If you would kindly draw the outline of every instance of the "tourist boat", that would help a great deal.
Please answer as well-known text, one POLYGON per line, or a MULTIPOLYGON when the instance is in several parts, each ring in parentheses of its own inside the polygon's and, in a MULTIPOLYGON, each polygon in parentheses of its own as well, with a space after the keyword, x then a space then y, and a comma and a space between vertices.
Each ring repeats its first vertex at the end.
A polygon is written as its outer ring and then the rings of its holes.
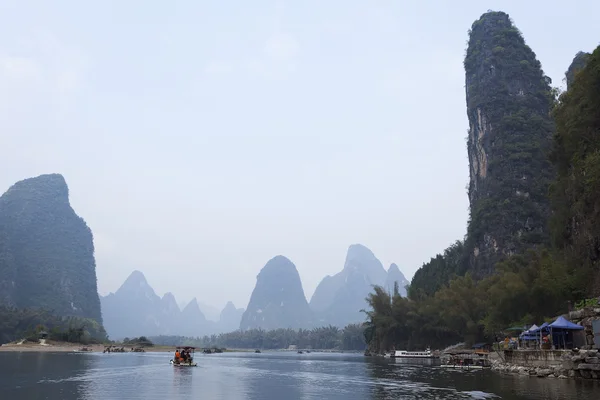
POLYGON ((187 346, 178 346, 177 348, 176 346, 176 351, 182 351, 184 350, 190 354, 190 358, 188 361, 182 362, 178 362, 173 359, 170 360, 170 364, 174 366, 175 367, 196 367, 197 363, 193 362, 194 358, 195 347, 187 346))
POLYGON ((485 352, 476 352, 465 350, 457 351, 446 353, 450 357, 440 366, 444 368, 470 370, 475 370, 491 368, 491 364, 489 360, 489 353, 485 352))
POLYGON ((412 351, 398 350, 389 356, 392 358, 396 358, 417 359, 435 359, 439 358, 439 355, 434 354, 429 348, 424 351, 412 351))

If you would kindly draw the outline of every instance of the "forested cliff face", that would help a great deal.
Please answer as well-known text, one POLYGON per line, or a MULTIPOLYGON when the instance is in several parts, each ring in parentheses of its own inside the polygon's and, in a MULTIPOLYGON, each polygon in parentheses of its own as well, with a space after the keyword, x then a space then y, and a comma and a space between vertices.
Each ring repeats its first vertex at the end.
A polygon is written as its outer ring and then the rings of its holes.
POLYGON ((557 126, 552 157, 558 169, 558 176, 551 189, 551 196, 554 213, 552 220, 553 242, 563 255, 565 261, 583 281, 591 285, 584 289, 584 293, 600 294, 600 46, 592 54, 578 53, 567 72, 568 90, 562 94, 554 113, 557 126))
POLYGON ((92 232, 83 219, 78 216, 70 206, 68 187, 63 177, 57 173, 19 181, 0 197, 0 305, 21 308, 44 308, 57 315, 90 318, 100 323, 102 322, 97 286, 92 232))
POLYGON ((567 72, 568 90, 555 101, 554 94, 547 99, 548 84, 534 58, 504 13, 486 13, 473 25, 466 62, 468 106, 471 128, 469 140, 471 220, 465 242, 458 241, 419 269, 411 282, 408 299, 390 295, 383 287, 376 288, 368 297, 370 307, 365 335, 370 348, 375 351, 388 350, 392 345, 420 349, 426 345, 441 347, 458 342, 492 341, 508 327, 536 324, 566 312, 569 303, 576 308, 595 303, 600 291, 600 46, 589 56, 579 52, 567 72), (512 60, 497 60, 511 46, 499 39, 509 31, 508 36, 513 38, 512 60), (554 129, 545 116, 551 104, 554 129), (483 33, 495 39, 486 44, 483 33), (527 68, 517 75, 517 64, 527 68), (519 177, 530 186, 519 186, 519 177), (491 255, 482 254, 482 249, 491 249, 491 255), (498 82, 498 74, 510 82, 498 82), (553 168, 542 171, 550 162, 553 168), (548 132, 555 134, 548 141, 548 132), (547 171, 554 175, 548 180, 547 171))
POLYGON ((412 279, 408 292, 409 297, 414 299, 426 296, 431 296, 441 288, 448 284, 453 278, 464 275, 467 267, 464 256, 464 242, 457 241, 445 250, 442 254, 438 254, 416 271, 412 279))
POLYGON ((584 68, 589 60, 591 54, 584 52, 578 52, 574 58, 571 64, 567 70, 565 74, 565 78, 567 85, 567 89, 570 88, 573 83, 576 74, 584 68))
POLYGON ((550 181, 554 177, 553 167, 548 157, 554 128, 549 114, 553 103, 553 92, 550 86, 551 80, 543 74, 540 63, 506 13, 500 12, 488 12, 472 24, 465 61, 467 112, 469 120, 469 131, 467 147, 470 169, 469 197, 470 205, 470 218, 465 249, 470 269, 480 278, 492 273, 497 262, 509 256, 549 241, 547 222, 550 214, 549 201, 547 194, 550 181))
POLYGON ((478 280, 495 272, 495 265, 506 258, 549 243, 550 202, 548 192, 550 183, 555 176, 555 169, 549 158, 554 127, 550 112, 554 104, 555 92, 550 86, 551 80, 543 74, 540 63, 506 13, 500 12, 487 12, 474 22, 469 33, 468 47, 464 62, 466 82, 466 98, 469 129, 467 148, 469 163, 469 186, 470 218, 465 240, 456 242, 421 267, 414 275, 409 291, 410 297, 430 296, 456 278, 470 271, 478 280))

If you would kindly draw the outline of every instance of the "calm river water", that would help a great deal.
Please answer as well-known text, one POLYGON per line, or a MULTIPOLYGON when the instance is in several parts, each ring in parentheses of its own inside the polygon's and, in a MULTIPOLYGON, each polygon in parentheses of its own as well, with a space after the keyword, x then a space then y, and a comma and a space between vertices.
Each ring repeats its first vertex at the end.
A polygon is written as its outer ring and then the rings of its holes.
POLYGON ((175 368, 169 365, 170 353, 79 354, 75 353, 0 353, 0 399, 111 399, 250 399, 273 400, 314 399, 540 399, 592 400, 600 398, 600 385, 596 382, 535 378, 526 376, 502 375, 489 371, 468 372, 445 370, 438 367, 409 366, 389 360, 365 358, 361 355, 318 353, 303 354, 287 353, 227 353, 195 356, 199 365, 195 368, 175 368))

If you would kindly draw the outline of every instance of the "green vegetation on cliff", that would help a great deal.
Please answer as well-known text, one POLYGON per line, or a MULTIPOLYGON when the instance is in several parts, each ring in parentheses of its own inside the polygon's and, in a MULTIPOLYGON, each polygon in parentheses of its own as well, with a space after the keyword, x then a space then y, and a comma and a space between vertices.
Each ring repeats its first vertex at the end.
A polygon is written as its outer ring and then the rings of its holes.
POLYGON ((472 134, 469 139, 471 220, 464 245, 459 241, 418 270, 409 289, 409 298, 391 296, 379 287, 369 296, 367 338, 370 348, 375 351, 387 350, 391 346, 412 348, 439 347, 464 340, 471 343, 482 340, 493 341, 500 332, 510 326, 540 323, 566 311, 569 304, 590 303, 589 297, 600 295, 600 46, 588 57, 579 52, 568 71, 569 88, 556 102, 537 61, 505 13, 488 13, 474 24, 466 60, 468 108, 472 134), (511 60, 499 60, 500 54, 507 54, 508 47, 511 60), (547 117, 551 104, 554 108, 552 122, 547 117), (517 64, 523 67, 522 73, 516 73, 517 64), (553 124, 557 131, 552 138, 553 124))
POLYGON ((587 276, 589 285, 584 288, 584 292, 600 293, 600 46, 590 56, 574 58, 578 65, 569 67, 569 71, 580 69, 574 76, 567 92, 563 93, 554 112, 555 121, 557 126, 552 157, 558 169, 558 177, 551 189, 551 196, 554 212, 552 222, 554 244, 564 257, 564 262, 572 268, 584 281, 587 276), (582 69, 581 58, 587 58, 587 65, 582 69))
POLYGON ((48 338, 52 340, 83 343, 100 342, 107 340, 107 337, 103 327, 94 319, 90 319, 75 317, 59 317, 44 309, 20 309, 0 306, 0 344, 22 339, 36 337, 38 332, 45 331, 48 333, 48 338))
POLYGON ((368 298, 371 308, 368 314, 367 328, 369 347, 374 351, 388 350, 393 344, 397 348, 422 349, 427 346, 442 347, 463 341, 470 343, 495 340, 498 333, 515 324, 522 326, 541 322, 565 311, 567 302, 578 285, 577 279, 570 277, 568 267, 554 259, 548 251, 531 251, 512 257, 497 265, 497 273, 478 281, 473 280, 470 273, 454 279, 431 296, 424 296, 416 299, 391 296, 378 286, 368 298))
POLYGON ((59 316, 74 316, 93 319, 100 323, 102 322, 96 279, 93 240, 91 231, 84 221, 76 215, 69 203, 67 186, 63 176, 56 174, 51 174, 23 180, 13 185, 0 198, 0 305, 18 308, 44 308, 59 316))
POLYGON ((551 145, 553 126, 549 113, 553 104, 555 92, 550 87, 551 80, 545 76, 535 55, 507 14, 500 12, 489 12, 473 23, 465 60, 467 107, 470 128, 467 147, 470 164, 470 182, 469 186, 470 218, 465 246, 470 268, 477 277, 484 277, 494 272, 494 264, 510 255, 522 253, 528 248, 549 243, 547 224, 549 213, 548 186, 554 175, 548 156, 551 145))
POLYGON ((467 111, 470 126, 467 144, 470 178, 469 188, 470 216, 465 242, 458 241, 419 269, 411 282, 410 294, 413 298, 421 294, 431 295, 449 283, 451 279, 471 271, 474 278, 480 279, 493 274, 495 264, 515 254, 522 254, 530 248, 543 247, 549 244, 548 220, 550 215, 548 188, 555 174, 549 158, 554 127, 549 113, 555 101, 556 91, 550 87, 551 80, 545 76, 535 55, 506 13, 489 11, 474 22, 469 33, 469 40, 465 60, 467 111))
POLYGON ((578 52, 574 58, 571 64, 565 74, 565 78, 567 86, 567 88, 570 88, 575 78, 576 74, 584 68, 589 60, 591 54, 584 52, 578 52))
POLYGON ((430 296, 446 285, 454 278, 465 274, 466 270, 466 266, 464 260, 464 242, 457 241, 447 248, 442 254, 438 254, 427 263, 424 264, 414 275, 408 290, 409 297, 414 298, 420 298, 424 296, 430 296))

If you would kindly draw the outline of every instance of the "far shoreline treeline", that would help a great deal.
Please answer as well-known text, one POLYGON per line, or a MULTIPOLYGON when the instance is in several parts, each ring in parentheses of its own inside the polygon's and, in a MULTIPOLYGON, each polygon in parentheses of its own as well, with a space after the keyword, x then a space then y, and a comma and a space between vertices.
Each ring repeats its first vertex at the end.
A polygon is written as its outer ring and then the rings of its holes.
POLYGON ((364 351, 366 347, 363 324, 351 324, 341 329, 334 326, 330 326, 311 329, 286 329, 282 328, 273 330, 253 329, 243 331, 239 330, 232 332, 200 337, 192 337, 163 335, 148 337, 155 345, 164 346, 181 346, 185 345, 203 348, 224 348, 269 350, 284 349, 295 346, 299 349, 330 350, 364 351))

